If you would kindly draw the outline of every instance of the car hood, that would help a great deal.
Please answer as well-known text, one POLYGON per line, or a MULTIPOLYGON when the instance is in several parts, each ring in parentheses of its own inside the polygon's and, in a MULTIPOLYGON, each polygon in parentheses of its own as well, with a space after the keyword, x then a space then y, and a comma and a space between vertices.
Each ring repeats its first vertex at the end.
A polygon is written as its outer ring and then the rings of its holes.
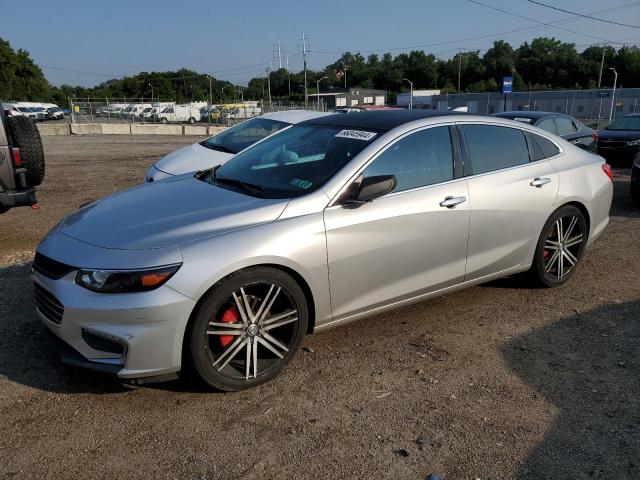
POLYGON ((196 143, 180 149, 167 155, 155 163, 155 167, 164 172, 172 175, 176 175, 208 169, 225 162, 233 156, 232 154, 213 150, 196 143))
POLYGON ((261 199, 218 187, 199 180, 189 174, 163 181, 145 184, 111 196, 88 205, 68 217, 60 224, 59 231, 68 236, 86 243, 106 248, 123 249, 143 249, 167 247, 275 220, 280 216, 289 201, 281 199, 261 199))
POLYGON ((599 140, 615 140, 622 141, 627 140, 627 141, 640 139, 640 130, 609 130, 603 129, 598 132, 599 140))

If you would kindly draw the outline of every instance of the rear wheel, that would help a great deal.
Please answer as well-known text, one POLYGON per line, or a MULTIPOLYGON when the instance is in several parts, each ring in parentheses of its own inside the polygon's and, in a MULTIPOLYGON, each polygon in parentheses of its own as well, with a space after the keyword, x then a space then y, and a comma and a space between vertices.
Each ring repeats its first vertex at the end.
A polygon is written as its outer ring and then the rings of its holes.
POLYGON ((277 376, 297 352, 307 331, 308 311, 305 295, 295 280, 281 270, 265 267, 257 267, 235 273, 220 282, 207 294, 194 319, 189 338, 190 358, 197 374, 206 384, 219 390, 234 391, 261 384, 277 376))
POLYGON ((189 119, 189 123, 192 124, 194 124, 196 121, 196 119, 192 117, 189 119))
POLYGON ((539 238, 533 263, 530 273, 535 281, 545 287, 552 287, 560 285, 567 281, 574 273, 583 255, 588 235, 587 224, 583 213, 575 206, 567 205, 557 210, 547 221, 539 238))
POLYGON ((631 198, 633 203, 636 207, 640 207, 640 182, 633 182, 631 185, 631 198))
POLYGON ((37 186, 41 184, 44 178, 45 172, 45 162, 43 149, 40 135, 35 123, 25 116, 12 116, 7 118, 7 126, 11 140, 12 146, 20 149, 22 165, 26 170, 26 178, 28 186, 37 186))

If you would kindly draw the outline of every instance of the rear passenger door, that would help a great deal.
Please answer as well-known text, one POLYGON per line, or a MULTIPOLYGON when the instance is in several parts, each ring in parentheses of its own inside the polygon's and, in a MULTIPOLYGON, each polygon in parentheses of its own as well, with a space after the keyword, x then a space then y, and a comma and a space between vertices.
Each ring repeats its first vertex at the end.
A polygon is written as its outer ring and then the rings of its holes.
POLYGON ((471 207, 466 275, 465 280, 472 280, 527 264, 531 260, 536 243, 558 191, 558 175, 547 158, 560 153, 554 143, 538 135, 529 133, 517 128, 498 125, 465 123, 459 126, 466 150, 465 165, 471 207))

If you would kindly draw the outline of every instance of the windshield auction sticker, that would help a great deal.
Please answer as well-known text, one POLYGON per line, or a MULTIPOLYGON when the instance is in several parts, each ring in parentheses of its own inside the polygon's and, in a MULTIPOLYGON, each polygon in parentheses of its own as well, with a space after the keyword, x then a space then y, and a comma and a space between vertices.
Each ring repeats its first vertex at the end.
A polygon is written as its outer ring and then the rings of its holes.
POLYGON ((342 130, 335 135, 335 137, 340 138, 345 138, 356 139, 366 141, 373 139, 378 133, 365 131, 355 130, 342 130))

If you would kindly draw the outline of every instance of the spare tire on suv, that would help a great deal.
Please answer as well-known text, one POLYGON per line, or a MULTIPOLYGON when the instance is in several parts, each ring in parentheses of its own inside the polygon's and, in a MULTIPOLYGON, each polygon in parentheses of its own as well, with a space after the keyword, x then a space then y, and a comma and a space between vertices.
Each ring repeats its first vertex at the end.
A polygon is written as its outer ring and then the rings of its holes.
POLYGON ((20 149, 22 165, 26 170, 26 178, 28 186, 37 186, 41 184, 44 178, 45 172, 45 164, 43 148, 39 132, 34 122, 25 116, 13 116, 7 118, 7 132, 10 138, 11 145, 20 149))

